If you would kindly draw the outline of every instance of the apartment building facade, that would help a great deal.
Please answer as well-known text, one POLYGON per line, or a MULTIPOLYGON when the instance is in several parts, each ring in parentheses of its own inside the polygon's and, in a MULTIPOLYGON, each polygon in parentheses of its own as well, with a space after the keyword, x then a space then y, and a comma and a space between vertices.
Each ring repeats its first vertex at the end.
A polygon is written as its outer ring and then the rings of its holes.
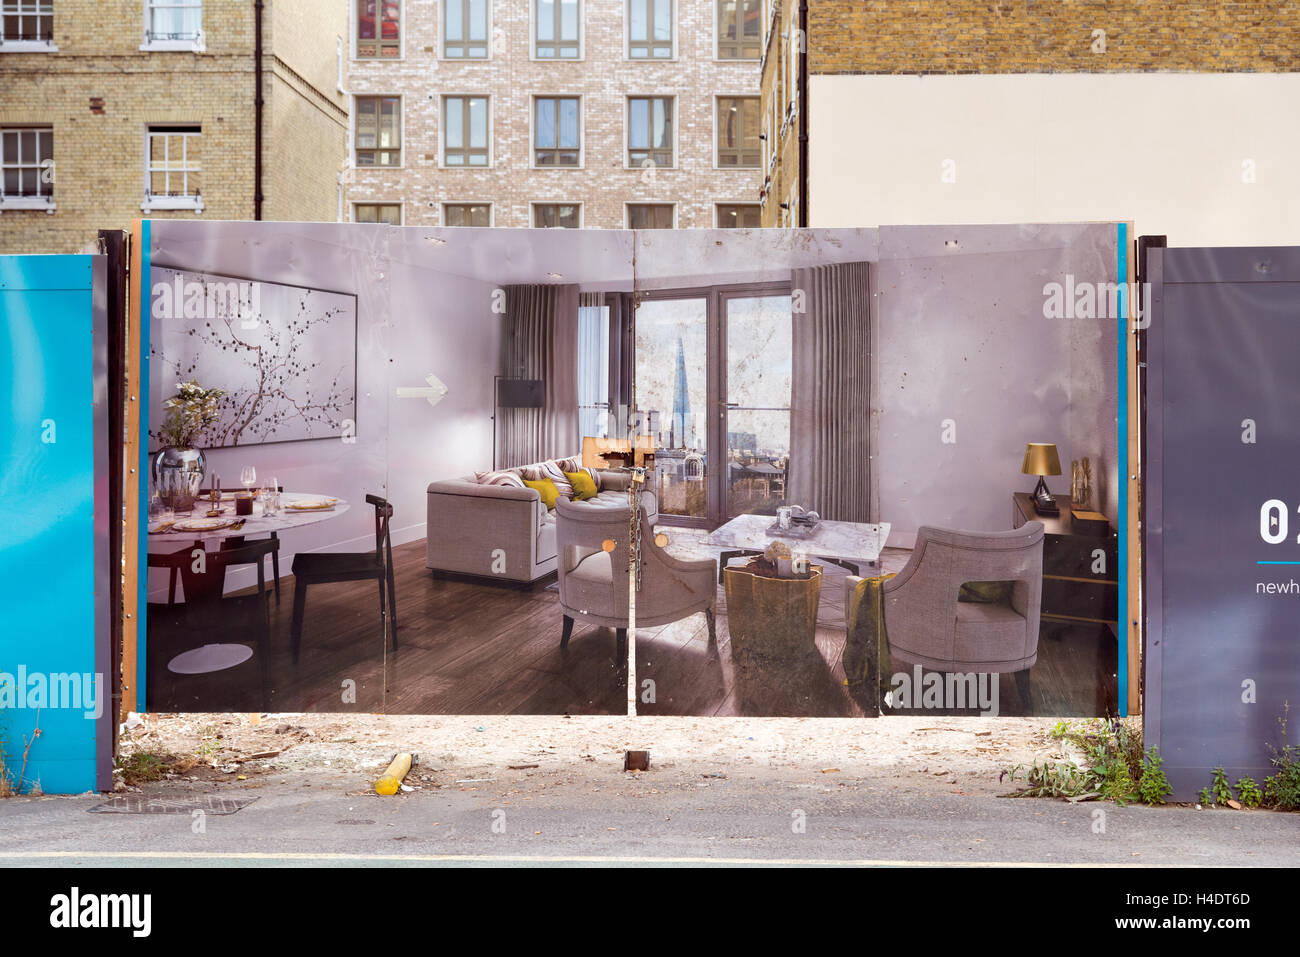
POLYGON ((1063 2, 956 0, 767 0, 762 83, 764 118, 778 127, 765 162, 763 225, 839 226, 1132 220, 1139 233, 1165 234, 1176 245, 1287 245, 1300 240, 1300 4, 1292 0, 1208 4, 1171 0, 1070 0, 1063 2))
POLYGON ((762 0, 354 0, 350 13, 348 91, 353 103, 352 158, 347 191, 350 218, 359 221, 427 225, 624 228, 758 226, 761 165, 759 74, 762 0))
POLYGON ((342 208, 341 176, 347 156, 348 102, 342 91, 347 13, 347 0, 0 0, 0 253, 69 253, 84 248, 101 228, 122 226, 139 217, 201 217, 213 219, 338 220, 342 208))

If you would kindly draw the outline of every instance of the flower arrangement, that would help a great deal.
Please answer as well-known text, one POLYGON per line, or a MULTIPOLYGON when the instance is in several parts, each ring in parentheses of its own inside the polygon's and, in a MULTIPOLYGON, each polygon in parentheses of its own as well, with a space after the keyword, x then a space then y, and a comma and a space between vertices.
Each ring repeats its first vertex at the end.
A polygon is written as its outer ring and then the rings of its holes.
POLYGON ((219 418, 218 400, 226 393, 219 389, 205 389, 193 379, 180 385, 175 395, 164 403, 166 417, 159 430, 159 438, 167 445, 179 448, 194 447, 202 436, 219 418))

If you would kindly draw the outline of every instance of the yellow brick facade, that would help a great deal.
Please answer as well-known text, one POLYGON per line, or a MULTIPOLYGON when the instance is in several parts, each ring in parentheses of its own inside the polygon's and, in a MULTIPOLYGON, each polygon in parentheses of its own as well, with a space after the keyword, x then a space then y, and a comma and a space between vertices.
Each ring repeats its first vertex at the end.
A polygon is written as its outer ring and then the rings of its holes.
MULTIPOLYGON (((806 46, 809 76, 865 74, 1042 74, 1046 73, 1231 72, 1283 73, 1300 71, 1300 0, 1200 3, 1187 0, 808 0, 806 46)), ((797 192, 801 175, 796 130, 778 131, 774 161, 765 174, 764 226, 792 225, 795 219, 779 205, 797 192)), ((763 114, 770 117, 783 71, 782 57, 792 54, 789 37, 797 26, 798 0, 765 0, 764 20, 776 26, 766 49, 763 73, 763 114)), ((848 121, 845 117, 818 115, 816 103, 807 103, 804 119, 812 143, 817 125, 848 121)))
MULTIPOLYGON (((56 0, 53 33, 56 52, 0 52, 0 125, 52 125, 55 211, 3 209, 0 213, 0 253, 68 253, 85 248, 102 228, 124 228, 135 218, 253 219, 254 215, 255 69, 255 3, 206 1, 202 8, 202 52, 141 50, 145 37, 145 0, 56 0), (145 196, 147 127, 158 123, 200 126, 202 211, 141 211, 145 196)), ((338 39, 346 34, 346 0, 264 0, 264 219, 336 220, 338 207, 338 175, 346 154, 347 102, 338 89, 338 39)))

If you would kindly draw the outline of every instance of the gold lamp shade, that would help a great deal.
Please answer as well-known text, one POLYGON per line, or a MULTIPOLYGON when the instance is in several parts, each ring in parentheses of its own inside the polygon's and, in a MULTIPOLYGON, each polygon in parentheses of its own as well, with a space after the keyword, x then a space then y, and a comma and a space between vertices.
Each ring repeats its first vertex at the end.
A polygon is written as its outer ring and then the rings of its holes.
POLYGON ((1048 475, 1056 476, 1062 474, 1057 448, 1054 443, 1027 443, 1022 468, 1022 474, 1043 476, 1048 475))

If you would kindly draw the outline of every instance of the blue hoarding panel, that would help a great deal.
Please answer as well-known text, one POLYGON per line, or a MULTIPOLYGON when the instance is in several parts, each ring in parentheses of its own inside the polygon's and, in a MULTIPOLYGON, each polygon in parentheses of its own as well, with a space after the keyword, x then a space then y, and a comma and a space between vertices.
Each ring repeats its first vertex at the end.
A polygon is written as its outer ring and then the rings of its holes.
POLYGON ((96 719, 111 708, 108 675, 96 674, 95 479, 93 400, 94 314, 92 256, 0 256, 0 494, 0 597, 6 614, 0 633, 0 747, 13 784, 22 775, 24 791, 37 784, 48 794, 91 790, 96 784, 96 719))

